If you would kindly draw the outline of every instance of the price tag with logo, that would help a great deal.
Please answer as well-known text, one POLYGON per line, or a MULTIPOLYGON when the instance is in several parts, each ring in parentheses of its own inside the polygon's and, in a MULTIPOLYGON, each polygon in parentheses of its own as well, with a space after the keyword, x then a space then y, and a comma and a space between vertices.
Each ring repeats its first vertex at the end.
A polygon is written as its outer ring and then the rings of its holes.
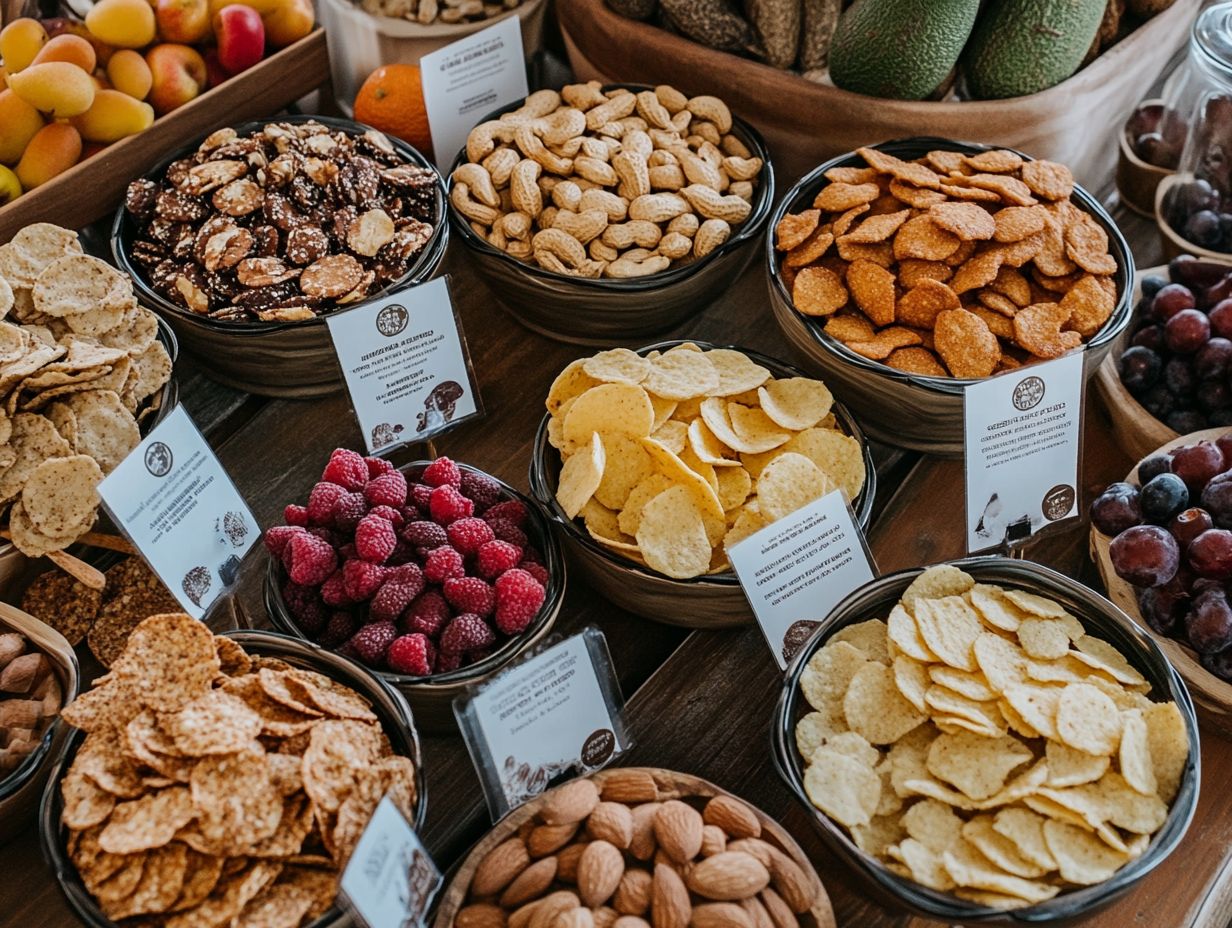
POLYGON ((240 494, 182 405, 174 408, 97 488, 110 517, 131 541, 188 614, 201 619, 224 591, 235 582, 243 559, 260 535, 256 522, 240 494))
POLYGON ((578 634, 545 647, 454 701, 455 713, 477 771, 494 821, 559 781, 599 769, 631 746, 622 720, 622 701, 603 634, 589 627, 578 634))
POLYGON ((421 843, 418 835, 388 795, 381 800, 358 842, 339 881, 340 901, 369 928, 402 928, 409 925, 422 925, 433 898, 442 883, 442 875, 421 843))
POLYGON ((1084 395, 1082 354, 1076 353, 967 385, 964 392, 967 549, 970 553, 1019 544, 1044 528, 1076 516, 1081 427, 1084 395))
POLYGON ((451 303, 447 278, 438 278, 422 285, 395 293, 360 307, 327 318, 331 337, 369 453, 385 453, 400 445, 424 441, 482 412, 461 324, 451 303))

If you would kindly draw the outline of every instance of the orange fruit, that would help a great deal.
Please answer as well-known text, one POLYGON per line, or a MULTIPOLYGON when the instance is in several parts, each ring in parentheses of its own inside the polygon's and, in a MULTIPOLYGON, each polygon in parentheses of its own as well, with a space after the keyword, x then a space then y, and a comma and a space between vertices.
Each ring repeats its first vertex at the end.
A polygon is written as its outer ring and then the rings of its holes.
POLYGON ((420 75, 420 70, 417 66, 405 64, 389 64, 378 68, 371 73, 359 90, 354 106, 354 117, 356 121, 364 123, 407 142, 430 157, 433 149, 420 75))

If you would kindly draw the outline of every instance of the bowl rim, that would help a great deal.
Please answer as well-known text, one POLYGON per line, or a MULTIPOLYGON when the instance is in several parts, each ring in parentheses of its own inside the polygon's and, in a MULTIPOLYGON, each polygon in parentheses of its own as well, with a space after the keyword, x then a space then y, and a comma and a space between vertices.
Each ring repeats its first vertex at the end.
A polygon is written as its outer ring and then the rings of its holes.
POLYGON ((1130 662, 1164 684, 1183 717, 1190 748, 1180 785, 1163 825, 1153 834, 1148 849, 1101 883, 1064 891, 1046 902, 1007 911, 978 905, 893 874, 878 860, 856 846, 844 829, 811 804, 804 789, 802 767, 794 735, 797 707, 802 697, 798 680, 812 655, 840 629, 879 615, 883 607, 896 600, 909 583, 928 568, 922 565, 882 575, 850 593, 832 609, 787 667, 770 728, 771 753, 777 774, 830 844, 837 841, 848 863, 903 905, 930 918, 966 923, 992 921, 1032 924, 1082 916, 1110 901, 1156 868, 1181 842, 1196 812, 1201 776, 1200 736, 1194 707, 1185 683, 1148 633, 1114 604, 1086 586, 1042 564, 997 556, 977 556, 940 562, 964 570, 977 580, 1016 584, 1022 588, 1064 599, 1081 622, 1124 653, 1130 662))
MULTIPOLYGON (((799 312, 779 273, 782 253, 775 248, 773 231, 789 210, 807 194, 809 199, 828 182, 823 174, 834 167, 849 166, 849 162, 860 157, 855 150, 825 161, 801 178, 782 198, 771 215, 765 243, 766 269, 772 296, 796 317, 812 341, 838 361, 853 366, 866 375, 880 377, 933 394, 961 395, 966 387, 993 378, 958 378, 916 374, 895 370, 882 363, 861 356, 825 332, 815 319, 799 312)), ((1076 182, 1070 199, 1079 208, 1093 216, 1108 236, 1110 251, 1115 252, 1119 275, 1123 277, 1113 312, 1097 333, 1072 352, 1083 354, 1111 343, 1128 323, 1133 307, 1135 268, 1133 253, 1116 223, 1098 200, 1076 182)), ((896 156, 911 157, 918 150, 941 149, 969 154, 997 150, 1009 150, 1026 160, 1038 160, 1025 153, 1008 147, 929 136, 916 136, 885 141, 868 147, 896 156)))
MULTIPOLYGON (((348 674, 371 683, 393 705, 389 720, 384 718, 385 707, 375 707, 383 730, 392 727, 402 730, 411 747, 411 759, 415 767, 416 805, 412 828, 421 833, 427 814, 427 781, 424 773, 422 744, 412 711, 403 694, 356 662, 279 631, 251 629, 236 629, 220 633, 260 655, 268 648, 271 657, 289 658, 293 665, 300 661, 309 668, 357 690, 353 683, 339 678, 348 674)), ((63 827, 59 821, 60 794, 59 787, 87 733, 81 729, 71 728, 51 770, 39 804, 39 841, 44 860, 54 873, 62 894, 67 898, 71 911, 94 928, 118 928, 119 923, 105 916, 81 879, 64 848, 63 827)), ((336 902, 305 928, 325 928, 339 924, 343 913, 336 902)))
MULTIPOLYGON (((641 579, 660 583, 739 588, 739 580, 734 570, 688 578, 672 578, 620 556, 598 543, 566 516, 549 484, 547 458, 549 445, 547 430, 552 415, 545 413, 536 431, 532 451, 529 478, 531 492, 553 523, 560 525, 570 538, 611 565, 630 571, 641 579)), ((858 422, 844 403, 836 397, 833 401, 832 411, 840 424, 840 430, 860 443, 862 459, 865 466, 865 482, 858 497, 849 504, 862 532, 866 533, 870 525, 877 492, 877 477, 869 442, 858 422)), ((639 354, 668 349, 684 344, 693 344, 704 350, 720 349, 735 350, 772 371, 785 371, 791 376, 819 380, 794 366, 738 345, 719 344, 688 338, 665 340, 632 350, 639 354)))
POLYGON ((1191 172, 1172 171, 1160 179, 1155 191, 1153 216, 1161 236, 1169 240, 1179 248, 1181 254, 1190 254, 1198 260, 1221 264, 1232 262, 1232 252, 1221 252, 1206 248, 1190 241, 1170 223, 1166 216, 1165 201, 1172 189, 1194 179, 1195 175, 1191 172))
MULTIPOLYGON (((492 475, 464 462, 454 461, 460 470, 489 477, 512 499, 522 503, 543 540, 540 548, 549 576, 544 602, 534 620, 521 632, 511 637, 484 659, 456 670, 421 676, 364 668, 370 674, 397 688, 408 689, 465 685, 499 670, 550 629, 562 606, 567 585, 567 570, 559 542, 551 530, 551 520, 535 500, 492 475)), ((299 628, 286 606, 281 593, 281 584, 286 578, 281 563, 266 552, 267 566, 263 589, 263 599, 269 616, 279 629, 318 648, 299 628)), ((406 476, 427 467, 432 461, 415 460, 396 468, 406 476)))
MULTIPOLYGON (((335 130, 359 137, 369 131, 381 133, 407 162, 433 171, 436 181, 434 185, 438 217, 431 236, 412 267, 401 277, 359 302, 333 308, 310 319, 296 322, 251 322, 215 319, 193 313, 169 300, 150 286, 143 273, 128 255, 134 233, 125 203, 121 203, 112 219, 109 238, 112 257, 117 267, 131 278, 139 301, 163 315, 227 334, 255 336, 324 324, 327 319, 342 312, 366 305, 424 281, 434 273, 445 253, 449 237, 446 209, 448 199, 443 176, 432 162, 407 142, 357 121, 340 117, 304 114, 289 114, 279 117, 248 120, 229 127, 242 137, 250 135, 271 124, 316 122, 335 130)), ((211 133, 205 133, 164 158, 139 178, 160 182, 170 164, 191 155, 211 133)))
MULTIPOLYGON (((452 175, 459 166, 468 162, 465 145, 455 156, 446 175, 446 207, 452 224, 466 246, 542 282, 553 285, 568 283, 582 290, 623 294, 650 291, 682 282, 719 258, 729 254, 761 233, 774 208, 775 178, 769 151, 761 134, 749 123, 733 114, 731 134, 736 135, 763 164, 749 216, 724 243, 702 258, 647 276, 632 278, 586 278, 560 274, 518 259, 492 245, 475 233, 466 219, 457 211, 448 195, 452 188, 452 175)), ((607 82, 602 85, 602 91, 624 88, 636 92, 655 90, 653 85, 627 82, 607 82)), ((475 125, 497 120, 501 115, 519 109, 525 101, 520 100, 489 113, 475 125)))

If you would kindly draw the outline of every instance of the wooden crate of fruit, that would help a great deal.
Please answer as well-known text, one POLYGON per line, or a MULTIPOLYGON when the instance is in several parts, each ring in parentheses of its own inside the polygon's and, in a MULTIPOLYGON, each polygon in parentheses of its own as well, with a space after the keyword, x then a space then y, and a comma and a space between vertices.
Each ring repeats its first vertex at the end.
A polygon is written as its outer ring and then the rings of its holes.
MULTIPOLYGON (((8 241, 17 231, 33 222, 48 222, 77 229, 112 214, 122 200, 127 184, 186 144, 218 128, 276 112, 321 86, 329 77, 329 60, 325 31, 319 27, 182 104, 174 107, 139 131, 121 138, 65 169, 23 193, 0 208, 0 244, 8 241)), ((67 130, 70 122, 48 120, 48 125, 67 130)), ((164 44, 153 51, 180 49, 180 45, 164 44)), ((166 61, 166 68, 176 67, 176 61, 166 61)), ((62 156, 53 150, 48 159, 62 156)), ((0 203, 7 199, 0 188, 0 203)))
MULTIPOLYGON (((751 121, 765 136, 778 171, 789 181, 823 161, 857 147, 897 138, 928 135, 1002 145, 1070 165, 1079 182, 1098 190, 1111 174, 1117 155, 1114 128, 1120 125, 1176 51, 1183 46, 1202 0, 1178 0, 1110 47, 1076 74, 1041 92, 1005 99, 932 101, 876 98, 806 79, 798 73, 711 48, 664 29, 616 14, 606 0, 571 0, 556 7, 573 68, 580 79, 672 84, 689 94, 713 93, 727 101, 734 112, 751 121)), ((898 36, 888 41, 883 59, 893 65, 902 53, 898 36)), ((698 2, 692 5, 710 8, 713 4, 698 2)))

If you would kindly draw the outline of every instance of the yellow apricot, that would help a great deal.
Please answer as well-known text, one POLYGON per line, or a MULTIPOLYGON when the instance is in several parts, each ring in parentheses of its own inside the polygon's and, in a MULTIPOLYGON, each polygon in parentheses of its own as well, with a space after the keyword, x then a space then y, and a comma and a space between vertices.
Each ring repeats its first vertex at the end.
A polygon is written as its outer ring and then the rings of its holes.
POLYGON ((117 90, 101 90, 95 96, 94 103, 88 111, 72 119, 71 123, 85 141, 109 143, 139 132, 149 127, 154 120, 154 112, 151 106, 117 90))
POLYGON ((0 207, 19 196, 22 192, 22 187, 19 179, 10 168, 0 165, 0 207))
POLYGON ((30 142, 16 168, 16 173, 24 190, 30 190, 48 181, 75 165, 80 158, 82 151, 82 141, 77 129, 66 123, 51 123, 39 131, 30 142))
POLYGON ((79 36, 65 33, 51 38, 38 53, 32 63, 35 65, 50 61, 64 61, 78 66, 87 72, 92 72, 96 66, 97 60, 95 49, 87 40, 79 36))
POLYGON ((54 61, 30 66, 9 77, 9 87, 20 97, 35 108, 56 118, 66 118, 85 112, 92 104, 96 90, 96 86, 90 74, 75 65, 66 62, 54 61))
POLYGON ((86 25, 94 36, 106 43, 123 48, 140 48, 152 43, 156 34, 156 19, 154 11, 148 0, 101 0, 87 12, 86 25))
POLYGON ((48 35, 42 24, 37 20, 30 18, 19 18, 6 25, 0 32, 0 55, 8 72, 12 74, 25 68, 32 62, 40 50, 48 41, 48 35))
POLYGON ((30 140, 44 125, 43 118, 35 108, 15 94, 11 89, 0 90, 0 162, 7 164, 15 164, 20 158, 30 140))
POLYGON ((114 88, 138 100, 144 100, 150 91, 152 83, 152 74, 144 58, 139 52, 129 49, 124 49, 113 54, 107 66, 107 76, 114 88))

